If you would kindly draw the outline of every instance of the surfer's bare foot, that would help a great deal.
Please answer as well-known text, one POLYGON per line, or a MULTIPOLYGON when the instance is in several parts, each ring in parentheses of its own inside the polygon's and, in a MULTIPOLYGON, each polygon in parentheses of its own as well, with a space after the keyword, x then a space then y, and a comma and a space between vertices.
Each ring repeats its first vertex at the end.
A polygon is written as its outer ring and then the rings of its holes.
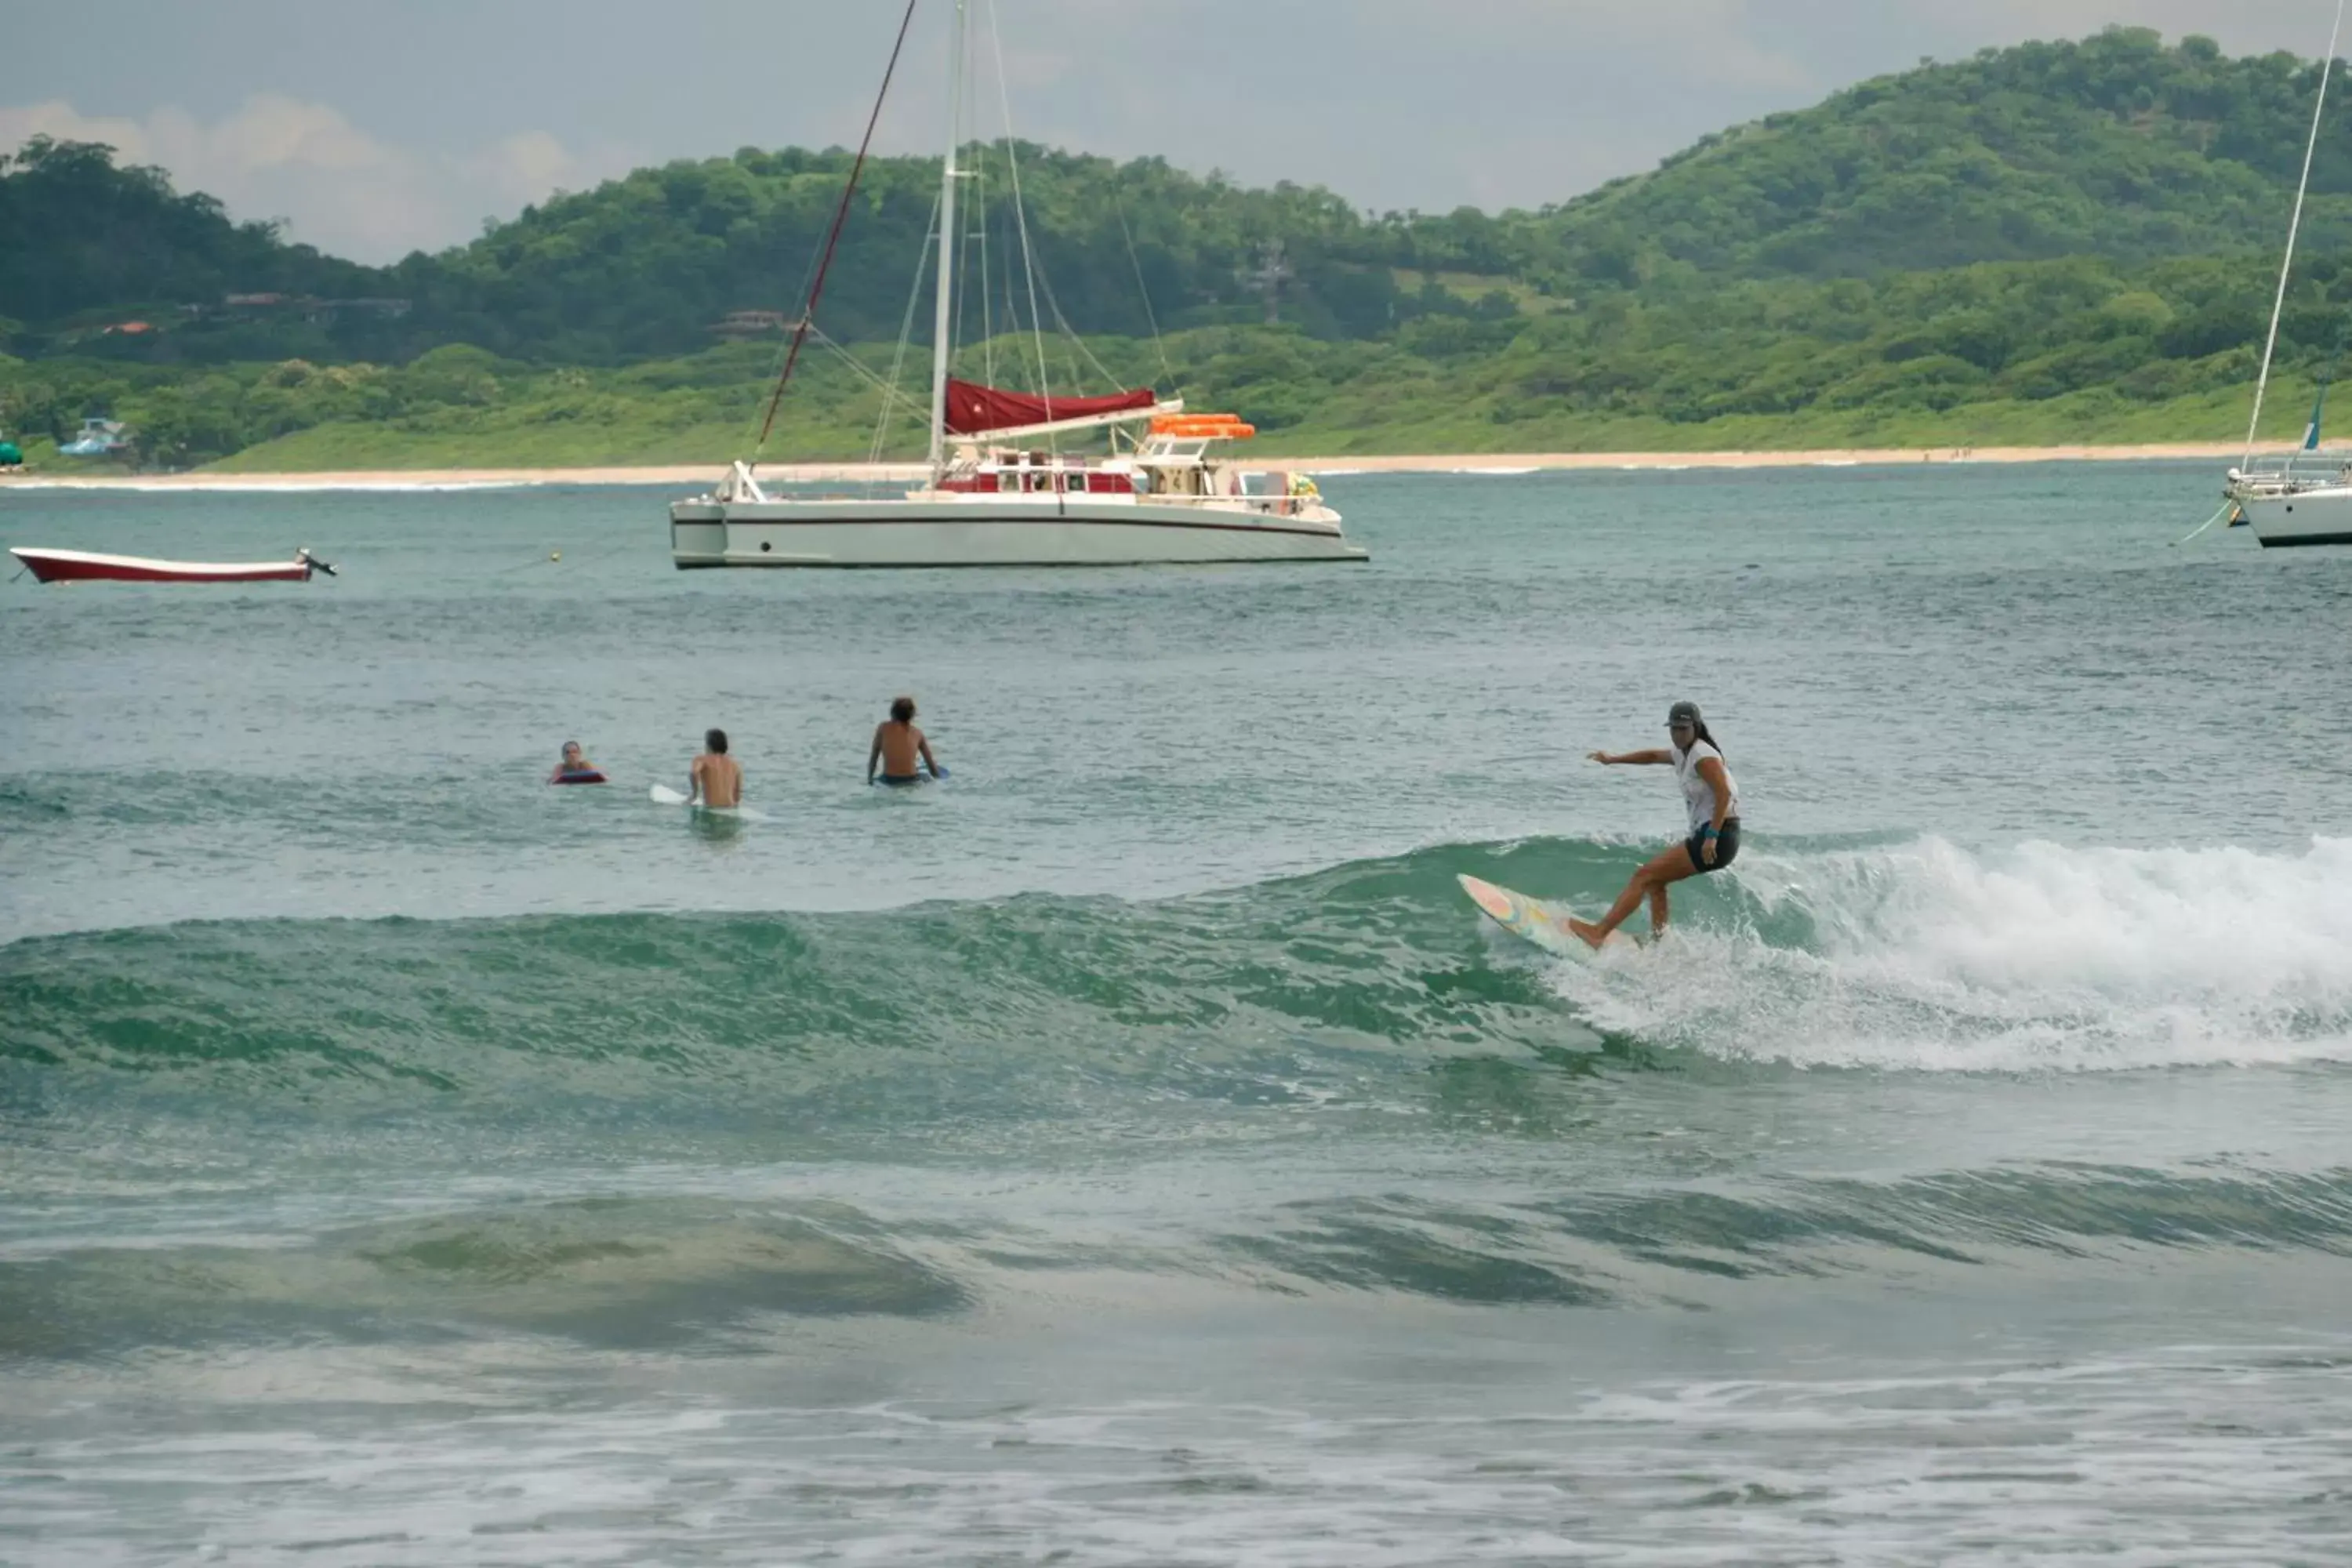
POLYGON ((1570 932, 1596 950, 1601 948, 1608 940, 1611 933, 1591 922, 1571 917, 1566 923, 1570 932))

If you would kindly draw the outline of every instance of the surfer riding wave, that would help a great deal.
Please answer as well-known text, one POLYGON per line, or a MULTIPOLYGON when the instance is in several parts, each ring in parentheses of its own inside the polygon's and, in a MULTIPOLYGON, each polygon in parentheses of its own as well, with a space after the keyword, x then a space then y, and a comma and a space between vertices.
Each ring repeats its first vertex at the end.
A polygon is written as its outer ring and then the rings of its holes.
POLYGON ((1670 747, 1612 754, 1600 750, 1590 753, 1591 760, 1607 765, 1670 764, 1675 768, 1685 799, 1690 831, 1686 838, 1656 855, 1638 868, 1607 914, 1597 923, 1572 918, 1566 923, 1576 936, 1597 949, 1647 900, 1654 938, 1668 926, 1668 886, 1676 881, 1717 871, 1731 864, 1739 850, 1740 806, 1737 787, 1696 703, 1679 700, 1671 706, 1668 722, 1670 747))

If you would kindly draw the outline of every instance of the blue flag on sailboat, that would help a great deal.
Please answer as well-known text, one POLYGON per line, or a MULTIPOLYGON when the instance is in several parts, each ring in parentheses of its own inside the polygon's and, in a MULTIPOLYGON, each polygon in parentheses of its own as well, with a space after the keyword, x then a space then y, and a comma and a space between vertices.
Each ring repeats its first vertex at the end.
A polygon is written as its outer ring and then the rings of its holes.
POLYGON ((2326 383, 2321 382, 2302 444, 2303 450, 2313 451, 2318 449, 2326 389, 2326 383))

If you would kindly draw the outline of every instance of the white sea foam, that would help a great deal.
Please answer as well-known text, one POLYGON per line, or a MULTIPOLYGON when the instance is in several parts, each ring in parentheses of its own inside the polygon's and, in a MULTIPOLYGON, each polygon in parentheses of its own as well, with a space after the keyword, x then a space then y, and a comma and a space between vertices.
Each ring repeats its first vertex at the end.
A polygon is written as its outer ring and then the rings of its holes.
POLYGON ((2264 854, 2235 847, 2156 850, 2081 849, 2037 841, 1981 857, 1932 837, 1904 847, 1790 857, 1754 853, 1732 875, 1761 908, 1752 930, 1708 931, 1688 923, 1664 946, 1563 967, 1555 984, 1598 1025, 1655 1041, 1809 1065, 1864 1065, 1940 1070, 2101 1069, 2211 1063, 2352 1060, 2352 839, 2319 839, 2301 854, 2264 854))
MULTIPOLYGON (((1220 1398, 1184 1392, 1081 1403, 1059 1396, 1065 1366, 1013 1387, 940 1354, 925 1369, 967 1397, 799 1403, 771 1357, 680 1369, 681 1392, 661 1401, 611 1395, 526 1405, 514 1391, 573 1385, 545 1348, 512 1345, 467 1384, 463 1354, 247 1352, 217 1393, 186 1373, 141 1404, 209 1415, 208 1393, 235 1418, 97 1425, 87 1384, 31 1384, 26 1465, 0 1498, 0 1525, 34 1545, 26 1563, 289 1560, 327 1563, 549 1564, 652 1562, 912 1563, 1066 1560, 1083 1564, 1217 1563, 1264 1568, 1413 1568, 1431 1563, 1604 1563, 1639 1568, 1945 1562, 2153 1564, 2342 1562, 2352 1537, 2341 1500, 2343 1365, 2310 1345, 2185 1347, 2125 1359, 1954 1363, 1906 1374, 1638 1381, 1587 1365, 1580 1388, 1530 1357, 1507 1385, 1497 1340, 1479 1322, 1481 1356, 1426 1348, 1416 1363, 1452 1375, 1369 1395, 1338 1374, 1301 1399, 1297 1377, 1255 1368, 1265 1395, 1220 1398), (342 1399, 303 1398, 330 1379, 342 1399)), ((1191 1354, 1193 1379, 1233 1380, 1238 1360, 1209 1336, 1160 1355, 1191 1354)), ((892 1368, 853 1341, 836 1386, 891 1388, 892 1368)))

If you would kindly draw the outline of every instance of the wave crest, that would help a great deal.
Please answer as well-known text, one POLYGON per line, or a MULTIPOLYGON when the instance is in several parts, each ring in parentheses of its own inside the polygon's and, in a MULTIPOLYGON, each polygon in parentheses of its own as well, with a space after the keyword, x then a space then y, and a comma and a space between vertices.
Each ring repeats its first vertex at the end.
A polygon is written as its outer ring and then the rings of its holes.
POLYGON ((1736 872, 1750 907, 1729 927, 1688 929, 1661 949, 1560 973, 1557 989, 1601 1026, 1650 1041, 1800 1064, 1965 1070, 2072 1069, 2352 1059, 2352 840, 2319 839, 2300 855, 2263 854, 2242 848, 2084 849, 2036 841, 1982 857, 1932 837, 1906 846, 1801 855, 1753 854, 1736 872))
POLYGON ((1464 869, 1588 909, 1612 897, 1636 858, 1632 847, 1578 840, 1439 847, 1225 892, 1146 903, 1034 896, 866 913, 215 922, 23 940, 0 950, 0 1100, 140 1084, 220 1095, 333 1092, 351 1103, 460 1096, 500 1105, 684 1098, 886 1123, 898 1117, 1095 1116, 1140 1095, 1215 1104, 1383 1102, 1412 1094, 1433 1051, 1591 1055, 1636 1069, 1685 1052, 1727 1063, 2002 1071, 2352 1059, 2352 840, 2321 840, 2298 856, 2231 848, 2137 851, 2029 844, 1983 856, 1933 839, 1876 848, 1755 846, 1732 872, 1676 889, 1674 939, 1586 963, 1551 959, 1489 928, 1454 885, 1464 869))

